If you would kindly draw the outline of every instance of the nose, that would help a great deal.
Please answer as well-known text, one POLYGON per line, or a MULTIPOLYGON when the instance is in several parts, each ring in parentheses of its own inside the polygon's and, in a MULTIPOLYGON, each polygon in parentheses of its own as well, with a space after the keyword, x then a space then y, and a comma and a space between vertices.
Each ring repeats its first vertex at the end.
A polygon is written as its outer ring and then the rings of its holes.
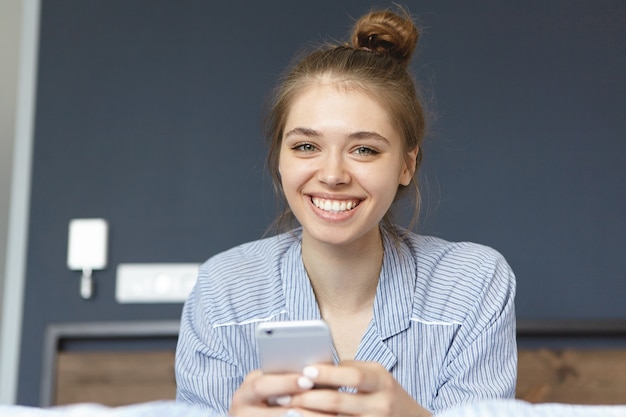
POLYGON ((329 186, 335 187, 341 185, 346 184, 350 182, 350 176, 346 164, 341 155, 331 154, 333 155, 327 155, 320 160, 320 165, 318 169, 317 179, 321 182, 329 186))

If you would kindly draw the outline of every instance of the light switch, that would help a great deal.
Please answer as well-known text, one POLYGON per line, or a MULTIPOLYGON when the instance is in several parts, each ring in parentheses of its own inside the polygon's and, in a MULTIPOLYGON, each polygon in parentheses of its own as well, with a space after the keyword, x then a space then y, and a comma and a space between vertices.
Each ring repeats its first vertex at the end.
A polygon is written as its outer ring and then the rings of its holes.
POLYGON ((116 278, 116 300, 120 303, 181 303, 185 301, 192 289, 197 279, 199 265, 192 263, 143 263, 139 264, 118 264, 116 278))

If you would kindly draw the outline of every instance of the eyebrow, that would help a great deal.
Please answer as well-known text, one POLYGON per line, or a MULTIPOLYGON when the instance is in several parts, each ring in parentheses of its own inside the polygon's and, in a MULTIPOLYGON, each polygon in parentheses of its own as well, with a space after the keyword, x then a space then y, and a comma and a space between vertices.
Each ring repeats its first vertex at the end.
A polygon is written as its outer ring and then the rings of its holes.
POLYGON ((289 136, 296 135, 300 135, 304 136, 309 137, 321 136, 321 134, 313 129, 301 127, 297 127, 284 134, 284 138, 288 138, 289 136))
MULTIPOLYGON (((389 143, 389 140, 383 136, 375 132, 367 131, 358 131, 348 135, 348 138, 353 139, 370 139, 379 140, 384 142, 389 143)), ((321 133, 313 129, 302 127, 297 127, 284 134, 284 138, 294 135, 299 135, 307 137, 317 137, 322 136, 321 133)))
POLYGON ((349 137, 355 139, 372 139, 379 140, 384 142, 389 143, 389 140, 385 137, 375 132, 365 131, 361 131, 350 134, 349 137))

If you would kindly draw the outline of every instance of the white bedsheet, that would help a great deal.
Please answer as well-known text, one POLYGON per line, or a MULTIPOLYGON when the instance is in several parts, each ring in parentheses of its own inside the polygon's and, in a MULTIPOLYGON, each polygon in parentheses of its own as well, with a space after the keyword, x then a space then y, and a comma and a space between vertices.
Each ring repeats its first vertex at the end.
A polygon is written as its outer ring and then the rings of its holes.
MULTIPOLYGON (((81 404, 62 407, 40 408, 33 407, 0 405, 0 417, 226 417, 204 410, 181 405, 171 401, 159 401, 120 407, 107 407, 95 404, 81 404)), ((497 400, 482 402, 470 405, 455 407, 437 415, 436 417, 626 417, 626 405, 603 405, 594 406, 559 404, 532 404, 518 400, 497 400)))
POLYGON ((470 405, 457 407, 438 414, 436 417, 551 417, 626 417, 626 405, 596 405, 592 406, 588 405, 577 405, 553 403, 539 404, 533 404, 518 400, 491 400, 470 405))

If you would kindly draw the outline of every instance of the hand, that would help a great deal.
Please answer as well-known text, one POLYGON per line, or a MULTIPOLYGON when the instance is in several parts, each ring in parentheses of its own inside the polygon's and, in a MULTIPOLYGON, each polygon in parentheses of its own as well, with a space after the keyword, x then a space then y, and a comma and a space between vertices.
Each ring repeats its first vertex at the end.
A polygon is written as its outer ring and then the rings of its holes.
POLYGON ((291 401, 292 396, 312 388, 313 384, 310 379, 298 374, 264 374, 259 370, 255 370, 248 374, 239 388, 233 395, 231 406, 229 412, 229 416, 238 417, 275 417, 289 415, 290 406, 288 405, 291 401))
POLYGON ((318 385, 337 388, 344 386, 356 389, 356 393, 340 392, 336 389, 324 389, 302 390, 297 394, 292 394, 290 403, 283 403, 305 417, 324 416, 328 415, 386 417, 423 417, 432 415, 428 411, 419 405, 402 387, 384 367, 374 362, 344 361, 339 366, 325 365, 317 365, 305 368, 303 375, 318 385))

